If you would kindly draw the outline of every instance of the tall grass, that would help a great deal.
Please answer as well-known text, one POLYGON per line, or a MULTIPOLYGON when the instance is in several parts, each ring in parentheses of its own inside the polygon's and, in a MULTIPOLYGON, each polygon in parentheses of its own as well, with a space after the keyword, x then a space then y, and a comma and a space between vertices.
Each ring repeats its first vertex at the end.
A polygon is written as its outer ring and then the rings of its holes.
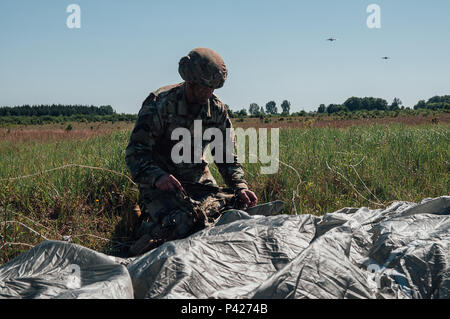
POLYGON ((362 127, 352 127, 347 129, 317 128, 302 130, 289 129, 280 131, 280 168, 276 175, 260 175, 259 165, 244 164, 251 187, 257 192, 262 202, 282 198, 288 205, 286 212, 321 214, 334 211, 345 206, 368 206, 374 208, 382 207, 394 200, 418 201, 424 198, 448 194, 450 188, 449 169, 449 136, 448 125, 436 126, 420 126, 412 127, 400 125, 381 126, 374 125, 362 127))
MULTIPOLYGON (((280 164, 278 173, 271 175, 261 175, 260 170, 261 164, 243 164, 250 187, 257 193, 260 203, 280 199, 287 203, 284 213, 299 213, 324 214, 347 206, 380 208, 396 200, 419 201, 424 198, 447 195, 450 188, 449 171, 449 124, 408 127, 401 125, 382 126, 378 125, 353 127, 346 129, 327 128, 285 129, 280 131, 280 164)), ((0 264, 9 260, 45 238, 59 239, 69 235, 74 242, 109 253, 119 254, 127 243, 128 224, 127 217, 138 200, 137 187, 129 180, 124 158, 130 132, 117 131, 103 136, 95 136, 89 139, 15 142, 8 140, 0 141, 0 264), (77 164, 102 168, 116 172, 73 166, 28 177, 11 180, 8 178, 29 175, 68 164, 77 164)), ((211 171, 218 181, 222 181, 214 165, 211 171)))
MULTIPOLYGON (((112 237, 114 241, 125 242, 127 230, 126 214, 131 212, 138 199, 137 189, 129 179, 124 161, 125 149, 130 133, 119 131, 107 135, 78 140, 63 140, 49 143, 34 141, 18 144, 11 142, 0 142, 0 179, 10 177, 27 175, 73 163, 106 169, 116 172, 78 167, 69 167, 26 178, 0 181, 0 210, 2 225, 0 229, 0 248, 4 242, 35 243, 41 241, 41 237, 15 223, 4 223, 13 220, 20 221, 48 238, 61 239, 65 236, 72 236, 74 241, 92 248, 108 252, 117 251, 117 244, 106 241, 112 237)), ((3 262, 25 248, 18 245, 1 247, 0 262, 3 262)))

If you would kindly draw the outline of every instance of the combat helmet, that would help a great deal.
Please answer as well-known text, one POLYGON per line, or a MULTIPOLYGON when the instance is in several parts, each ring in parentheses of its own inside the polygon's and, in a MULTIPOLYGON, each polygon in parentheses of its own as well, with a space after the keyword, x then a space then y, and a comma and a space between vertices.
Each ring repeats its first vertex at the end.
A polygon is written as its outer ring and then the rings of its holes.
POLYGON ((182 80, 195 82, 207 87, 215 89, 222 87, 227 77, 228 72, 223 60, 217 52, 207 48, 196 48, 191 51, 179 61, 179 73, 183 79, 182 80))

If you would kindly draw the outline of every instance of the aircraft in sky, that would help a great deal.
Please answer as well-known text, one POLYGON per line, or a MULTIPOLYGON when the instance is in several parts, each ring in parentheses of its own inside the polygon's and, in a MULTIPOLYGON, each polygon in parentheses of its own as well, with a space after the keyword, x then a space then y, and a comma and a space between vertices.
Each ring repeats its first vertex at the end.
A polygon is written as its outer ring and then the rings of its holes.
POLYGON ((391 58, 387 56, 383 56, 385 57, 380 58, 386 60, 391 59, 391 58))
POLYGON ((325 40, 332 42, 337 41, 337 39, 335 38, 329 38, 325 40))

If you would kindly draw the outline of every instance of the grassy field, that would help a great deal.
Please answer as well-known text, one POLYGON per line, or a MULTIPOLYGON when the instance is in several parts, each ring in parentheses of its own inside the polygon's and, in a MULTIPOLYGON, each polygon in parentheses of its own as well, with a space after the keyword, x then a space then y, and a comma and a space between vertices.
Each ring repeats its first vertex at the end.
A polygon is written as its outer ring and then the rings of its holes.
MULTIPOLYGON (((62 125, 0 129, 0 265, 47 238, 60 240, 67 236, 74 242, 106 253, 121 254, 129 244, 129 228, 128 217, 138 199, 137 187, 130 181, 124 160, 125 150, 132 126, 118 123, 105 125, 74 124, 72 130, 66 131, 62 125)), ((280 169, 276 175, 260 175, 260 164, 244 164, 247 180, 259 198, 261 203, 278 199, 284 200, 286 204, 285 214, 322 214, 350 206, 356 207, 365 206, 381 208, 396 200, 417 202, 424 198, 448 195, 450 187, 449 124, 445 119, 433 125, 429 118, 425 123, 392 123, 369 124, 365 122, 348 125, 319 125, 314 123, 288 126, 280 125, 280 169)), ((254 125, 259 127, 257 118, 253 122, 234 123, 246 127, 254 125)), ((214 165, 212 172, 221 181, 214 165)))

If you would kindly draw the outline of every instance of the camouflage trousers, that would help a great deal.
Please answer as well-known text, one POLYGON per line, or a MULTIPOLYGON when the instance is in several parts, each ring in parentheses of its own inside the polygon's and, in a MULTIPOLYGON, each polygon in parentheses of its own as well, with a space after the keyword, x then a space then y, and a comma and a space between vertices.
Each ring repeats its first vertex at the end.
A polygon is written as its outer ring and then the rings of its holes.
POLYGON ((152 249, 157 247, 167 241, 184 238, 206 227, 214 225, 224 211, 237 205, 232 191, 215 186, 196 183, 183 183, 184 191, 177 190, 163 192, 153 188, 140 187, 141 193, 141 203, 143 207, 141 218, 141 222, 135 234, 137 240, 129 250, 129 256, 135 256, 144 253, 152 249))
POLYGON ((169 191, 161 191, 155 188, 145 185, 139 185, 140 195, 140 203, 142 206, 143 217, 140 225, 135 237, 141 241, 138 248, 133 249, 132 254, 135 255, 156 247, 166 241, 184 238, 206 227, 214 224, 221 215, 222 212, 237 205, 235 200, 233 191, 229 189, 217 187, 214 183, 204 183, 182 182, 185 192, 176 189, 169 191))

